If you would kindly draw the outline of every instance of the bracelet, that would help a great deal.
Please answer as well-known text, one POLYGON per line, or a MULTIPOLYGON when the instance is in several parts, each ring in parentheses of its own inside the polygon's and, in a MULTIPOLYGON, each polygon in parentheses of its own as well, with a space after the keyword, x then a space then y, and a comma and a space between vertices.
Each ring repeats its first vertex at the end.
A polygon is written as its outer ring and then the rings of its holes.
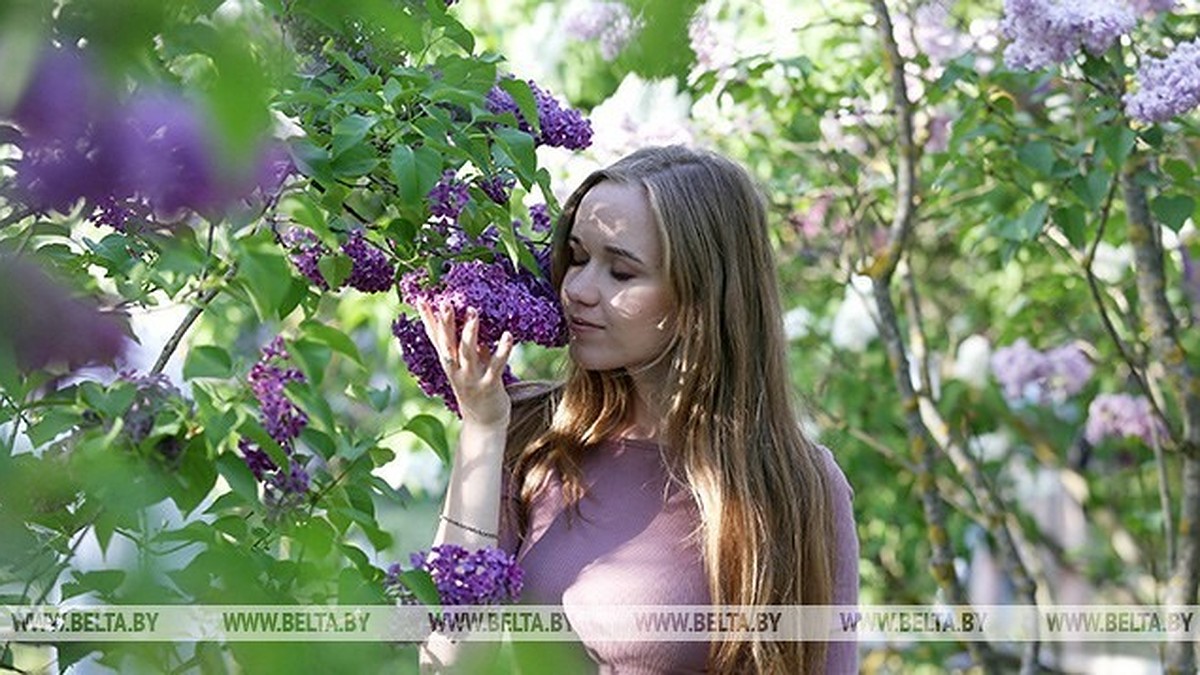
POLYGON ((498 541, 498 535, 494 534, 458 521, 443 514, 440 514, 439 519, 472 533, 485 537, 493 539, 498 541))

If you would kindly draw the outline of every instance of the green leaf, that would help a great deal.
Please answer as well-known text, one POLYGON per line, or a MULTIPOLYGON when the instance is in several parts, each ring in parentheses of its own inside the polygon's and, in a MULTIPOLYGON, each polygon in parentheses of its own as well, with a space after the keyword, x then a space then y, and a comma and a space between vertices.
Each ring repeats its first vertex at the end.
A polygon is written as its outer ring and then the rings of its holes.
POLYGON ((494 132, 498 149, 503 152, 502 161, 505 155, 508 161, 501 162, 513 166, 523 186, 527 190, 531 188, 536 178, 537 162, 533 137, 523 131, 506 127, 499 127, 494 132))
POLYGON ((324 279, 331 289, 336 289, 341 287, 349 277, 353 268, 353 262, 346 256, 341 254, 323 255, 318 261, 318 269, 324 279))
POLYGON ((216 462, 218 472, 225 480, 233 492, 250 502, 256 502, 258 497, 257 481, 243 459, 233 452, 225 452, 218 456, 216 462))
POLYGON ((28 430, 27 435, 33 447, 40 447, 54 439, 60 434, 73 428, 80 422, 80 416, 76 412, 60 407, 54 407, 47 410, 40 420, 32 425, 28 430))
POLYGON ((1161 195, 1153 199, 1151 203, 1151 209, 1160 222, 1175 232, 1179 231, 1188 218, 1192 217, 1196 209, 1196 201, 1191 196, 1176 194, 1178 195, 1161 195))
POLYGON ((328 325, 320 323, 314 320, 310 320, 301 324, 300 328, 304 335, 312 340, 326 345, 351 359, 359 365, 364 365, 361 355, 352 339, 341 331, 328 325))
POLYGON ((1061 228, 1072 245, 1082 248, 1086 243, 1087 227, 1086 215, 1083 209, 1076 205, 1068 207, 1055 209, 1053 213, 1054 222, 1061 228))
POLYGON ((540 134, 540 122, 536 100, 530 86, 526 81, 515 78, 505 77, 496 84, 513 98, 522 116, 532 129, 535 136, 540 134))
POLYGON ((398 578, 399 582, 414 594, 418 601, 427 606, 440 607, 441 603, 440 596, 430 574, 426 571, 413 569, 402 572, 398 578))
POLYGON ((346 151, 362 142, 376 122, 374 117, 352 114, 338 121, 333 128, 333 141, 332 154, 335 160, 346 151))
POLYGON ((1042 141, 1034 141, 1023 145, 1017 149, 1017 156, 1020 162, 1043 176, 1051 175, 1054 164, 1055 156, 1053 148, 1049 143, 1042 141))
POLYGON ((188 351, 183 368, 183 377, 188 380, 201 377, 224 378, 231 377, 233 368, 232 360, 227 351, 214 345, 201 345, 193 347, 188 351))
POLYGON ((429 147, 419 146, 414 149, 405 145, 398 145, 393 148, 389 161, 393 179, 400 191, 400 195, 404 202, 411 205, 419 204, 439 180, 443 166, 441 155, 429 147))
POLYGON ((1137 137, 1135 132, 1127 127, 1123 126, 1108 126, 1101 129, 1098 134, 1099 145, 1115 166, 1119 167, 1123 165, 1133 148, 1137 137))
POLYGON ((360 143, 345 150, 334 158, 331 167, 332 174, 336 178, 357 178, 365 175, 374 170, 381 160, 373 147, 366 143, 360 143))
POLYGON ((414 417, 405 425, 404 430, 411 432, 427 444, 448 467, 450 463, 450 453, 445 429, 441 421, 430 415, 422 414, 414 417))
POLYGON ((238 276, 261 320, 267 321, 275 319, 291 285, 292 273, 287 263, 277 249, 272 250, 265 245, 246 248, 240 261, 238 276))

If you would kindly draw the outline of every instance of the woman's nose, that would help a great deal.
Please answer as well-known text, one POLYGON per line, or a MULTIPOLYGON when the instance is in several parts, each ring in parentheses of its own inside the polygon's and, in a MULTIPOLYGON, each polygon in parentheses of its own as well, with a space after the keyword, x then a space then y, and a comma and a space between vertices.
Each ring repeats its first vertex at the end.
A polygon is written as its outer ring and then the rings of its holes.
POLYGON ((591 263, 567 270, 563 283, 563 295, 569 304, 594 305, 599 301, 599 295, 591 263))

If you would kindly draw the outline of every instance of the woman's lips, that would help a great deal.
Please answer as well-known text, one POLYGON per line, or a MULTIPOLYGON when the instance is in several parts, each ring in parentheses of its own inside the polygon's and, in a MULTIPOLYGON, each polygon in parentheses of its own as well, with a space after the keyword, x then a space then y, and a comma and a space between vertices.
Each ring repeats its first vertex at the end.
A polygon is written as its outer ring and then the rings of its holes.
POLYGON ((597 324, 580 319, 576 317, 570 317, 569 324, 572 329, 578 331, 590 331, 601 330, 603 327, 597 324))

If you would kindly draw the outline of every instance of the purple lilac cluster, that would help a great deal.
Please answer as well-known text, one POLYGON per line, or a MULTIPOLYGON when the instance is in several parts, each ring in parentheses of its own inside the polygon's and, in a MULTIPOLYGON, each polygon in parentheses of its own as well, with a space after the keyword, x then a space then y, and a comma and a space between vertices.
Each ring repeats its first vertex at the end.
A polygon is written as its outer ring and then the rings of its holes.
POLYGON ((303 374, 288 365, 290 358, 281 336, 277 336, 261 350, 262 357, 252 367, 248 377, 251 389, 260 406, 260 421, 267 432, 283 449, 288 458, 287 469, 279 467, 268 454, 254 443, 245 439, 239 440, 239 448, 248 467, 254 475, 265 487, 264 500, 269 506, 281 509, 300 503, 310 487, 310 476, 295 454, 295 442, 308 421, 307 415, 285 396, 286 383, 306 381, 303 374))
MULTIPOLYGON (((410 555, 410 563, 414 569, 423 570, 429 573, 437 589, 443 605, 490 605, 518 599, 523 587, 523 572, 513 555, 494 547, 486 547, 472 552, 455 544, 442 544, 410 555)), ((399 565, 393 565, 389 570, 385 585, 399 586, 399 565)))
POLYGON ((566 34, 579 41, 598 41, 602 58, 607 61, 613 61, 627 45, 641 26, 634 18, 628 6, 623 2, 611 0, 594 0, 580 10, 569 15, 563 27, 566 34))
MULTIPOLYGON (((385 252, 367 241, 361 230, 353 230, 347 236, 347 240, 340 249, 351 261, 351 270, 345 284, 363 292, 371 293, 388 291, 393 287, 396 269, 385 252)), ((298 270, 315 285, 323 290, 330 290, 329 284, 321 273, 319 266, 321 259, 331 252, 312 231, 302 228, 292 228, 282 235, 282 241, 289 253, 289 258, 298 270)))
POLYGON ((1167 434, 1166 429, 1144 396, 1133 396, 1126 394, 1100 394, 1089 405, 1085 434, 1086 440, 1093 445, 1099 444, 1106 437, 1141 439, 1146 445, 1160 444, 1167 434))
POLYGON ((35 264, 19 257, 0 255, 0 305, 0 347, 11 349, 19 368, 26 372, 42 370, 51 365, 63 364, 70 368, 92 363, 112 363, 122 355, 129 344, 125 330, 115 314, 101 312, 95 305, 76 298, 35 264))
POLYGON ((1194 40, 1179 45, 1164 58, 1147 57, 1138 69, 1136 74, 1137 90, 1125 95, 1123 100, 1126 112, 1130 117, 1147 123, 1163 122, 1200 106, 1200 41, 1194 40))
POLYGON ((329 290, 329 285, 319 270, 319 260, 330 251, 320 241, 316 234, 309 230, 302 228, 291 228, 283 234, 283 243, 289 252, 289 259, 298 270, 315 285, 324 290, 329 290))
POLYGON ((1129 5, 1122 0, 1005 0, 1005 11, 1001 26, 1002 33, 1011 41, 1004 53, 1006 64, 1015 69, 1036 70, 1071 60, 1081 47, 1095 55, 1104 53, 1136 24, 1136 17, 1129 5))
POLYGON ((529 213, 531 221, 531 228, 534 232, 541 233, 545 233, 550 231, 552 227, 552 221, 547 204, 534 204, 529 209, 529 213))
POLYGON ((492 176, 478 179, 478 184, 481 190, 487 195, 490 200, 499 205, 503 205, 507 203, 509 199, 511 190, 515 183, 515 177, 508 173, 502 173, 492 176))
MULTIPOLYGON (((528 83, 535 97, 539 119, 540 131, 534 138, 536 145, 540 145, 578 150, 585 149, 591 145, 593 132, 590 122, 577 110, 565 108, 549 92, 542 89, 530 79, 528 83)), ((533 131, 527 120, 525 120, 512 96, 498 86, 494 86, 487 95, 486 102, 489 111, 495 114, 511 113, 517 118, 519 129, 533 135, 533 131)))
POLYGON ((128 438, 135 445, 139 444, 149 436, 154 427, 156 417, 171 398, 179 399, 182 395, 166 375, 161 373, 140 375, 132 371, 121 371, 118 376, 135 387, 135 393, 133 401, 123 416, 123 426, 128 438))
POLYGON ((122 230, 151 217, 171 218, 186 210, 202 212, 217 211, 257 190, 276 190, 293 167, 283 148, 273 147, 262 155, 252 180, 234 181, 225 177, 231 173, 218 165, 212 149, 217 145, 197 106, 177 94, 164 92, 140 92, 123 105, 107 95, 82 50, 52 49, 39 62, 11 113, 22 134, 18 144, 22 153, 15 165, 14 183, 20 200, 38 212, 69 212, 81 199, 87 203, 86 213, 97 222, 122 230))
POLYGON ((366 241, 361 231, 356 230, 349 233, 346 243, 342 245, 342 251, 352 260, 352 269, 346 283, 359 291, 370 293, 389 291, 395 282, 395 269, 388 257, 383 251, 366 241))
POLYGON ((467 182, 456 179, 454 170, 447 170, 431 190, 428 195, 431 215, 443 222, 456 222, 462 211, 470 200, 469 188, 467 182))
MULTIPOLYGON (((505 259, 490 262, 477 260, 453 262, 435 285, 427 286, 428 272, 422 269, 404 274, 399 285, 403 301, 412 306, 423 300, 438 306, 446 302, 453 308, 458 326, 463 325, 468 307, 479 311, 479 344, 493 348, 506 330, 516 342, 532 342, 549 347, 565 345, 567 332, 561 306, 545 272, 535 274, 523 269, 517 270, 505 259)), ((441 397, 452 412, 459 413, 457 403, 435 349, 418 320, 401 315, 393 325, 393 333, 399 340, 405 362, 426 394, 441 397)), ((535 251, 540 266, 548 264, 548 251, 535 251)), ((504 375, 506 383, 514 382, 515 378, 507 369, 504 375)))
POLYGON ((1021 338, 1012 345, 996 350, 991 359, 991 370, 1001 385, 1005 398, 1011 402, 1024 400, 1037 403, 1060 402, 1080 391, 1091 377, 1094 369, 1086 354, 1077 346, 1069 344, 1044 352, 1031 347, 1027 340, 1021 338))
POLYGON ((1173 11, 1177 3, 1177 0, 1128 0, 1133 9, 1141 14, 1162 13, 1167 13, 1173 11))

